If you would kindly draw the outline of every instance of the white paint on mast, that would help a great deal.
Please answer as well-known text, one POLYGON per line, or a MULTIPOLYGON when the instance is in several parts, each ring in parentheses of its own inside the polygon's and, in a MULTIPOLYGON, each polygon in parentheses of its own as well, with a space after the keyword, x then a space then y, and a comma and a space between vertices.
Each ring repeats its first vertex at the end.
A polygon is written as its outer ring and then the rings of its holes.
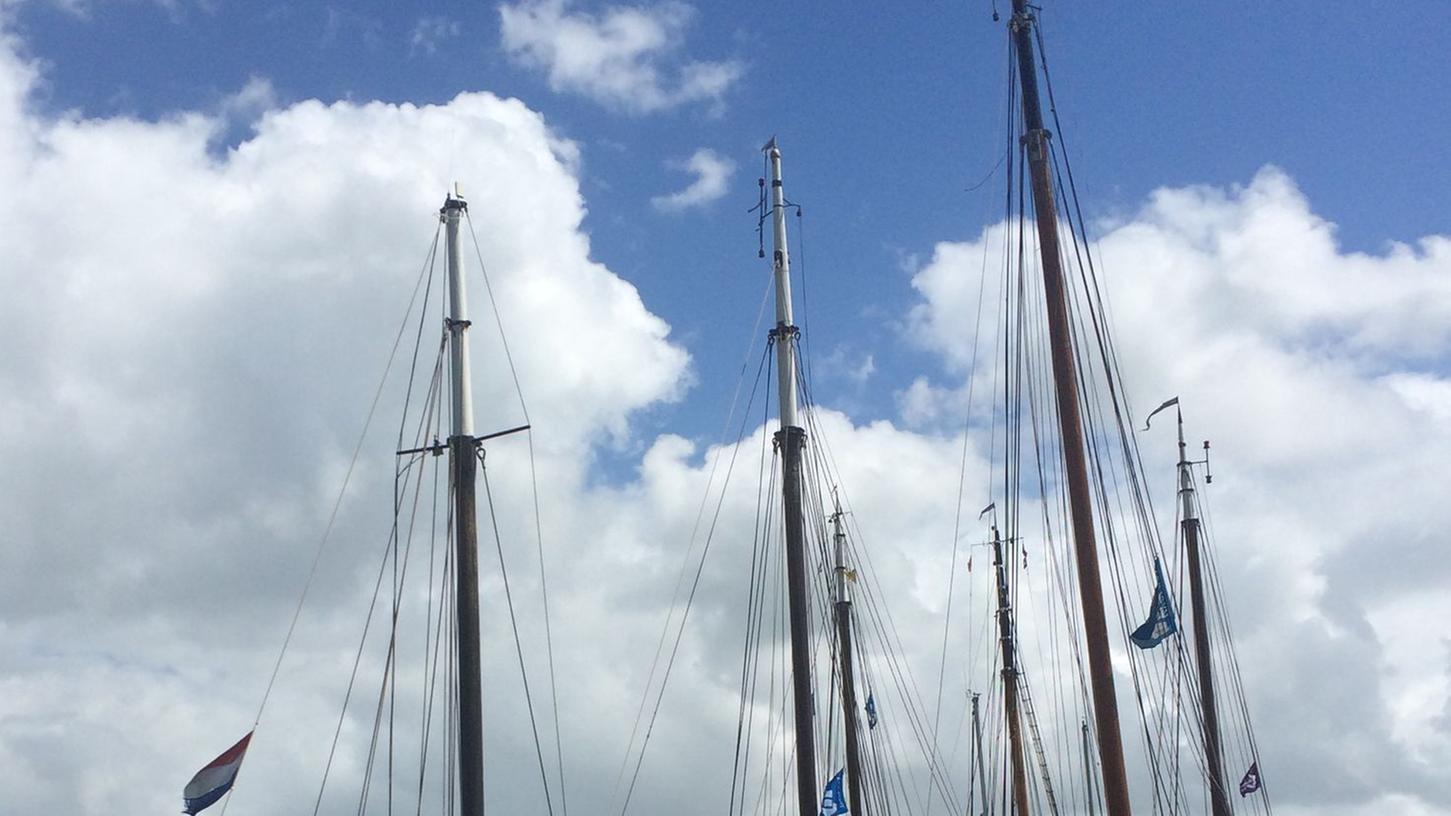
POLYGON ((462 269, 459 230, 460 222, 467 205, 455 184, 455 190, 447 199, 443 214, 446 230, 446 259, 449 288, 449 306, 448 327, 450 342, 452 381, 452 436, 470 437, 474 435, 469 349, 467 341, 467 332, 470 325, 468 317, 466 283, 462 269))
POLYGON ((839 500, 834 497, 834 511, 831 517, 833 530, 835 563, 835 587, 836 593, 835 602, 840 603, 851 603, 850 590, 850 573, 846 559, 846 536, 843 526, 843 513, 839 500))
POLYGON ((764 148, 770 162, 773 236, 774 247, 773 264, 776 295, 776 334, 780 423, 782 428, 797 427, 796 363, 794 337, 796 330, 793 318, 789 256, 787 248, 786 207, 782 183, 781 154, 774 137, 764 148))
POLYGON ((1187 449, 1184 434, 1182 412, 1176 405, 1177 431, 1178 437, 1179 459, 1178 467, 1180 484, 1181 516, 1183 521, 1197 520, 1194 502, 1194 492, 1191 469, 1192 463, 1187 460, 1187 449))

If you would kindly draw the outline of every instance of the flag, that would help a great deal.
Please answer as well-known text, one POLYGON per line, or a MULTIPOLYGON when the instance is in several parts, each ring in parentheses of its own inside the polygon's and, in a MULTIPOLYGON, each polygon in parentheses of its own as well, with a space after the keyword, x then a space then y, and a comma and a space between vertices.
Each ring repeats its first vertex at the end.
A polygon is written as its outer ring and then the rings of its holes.
POLYGON ((1178 631, 1175 613, 1164 579, 1160 563, 1156 557, 1155 562, 1156 585, 1148 620, 1134 631, 1130 637, 1134 644, 1143 650, 1153 648, 1169 636, 1178 631))
POLYGON ((839 771, 826 785, 823 794, 820 816, 843 816, 849 813, 843 790, 844 769, 839 771))
POLYGON ((1257 766, 1257 762, 1253 762, 1239 784, 1239 792, 1243 798, 1250 794, 1259 790, 1261 786, 1261 780, 1257 766))
POLYGON ((867 721, 870 729, 874 729, 878 723, 877 709, 875 704, 873 695, 870 692, 865 705, 865 710, 867 717, 867 721))
POLYGON ((250 732, 199 771, 184 788, 184 814, 196 814, 218 801, 232 788, 252 736, 250 732))

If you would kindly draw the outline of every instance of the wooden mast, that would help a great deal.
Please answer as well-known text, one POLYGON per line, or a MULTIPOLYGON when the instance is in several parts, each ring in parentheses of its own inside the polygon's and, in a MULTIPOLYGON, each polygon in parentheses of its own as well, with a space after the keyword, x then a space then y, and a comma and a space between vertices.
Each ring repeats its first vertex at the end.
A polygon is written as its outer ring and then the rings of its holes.
POLYGON ((992 528, 994 563, 998 606, 997 615, 1000 639, 1004 693, 1004 710, 1009 740, 1009 757, 1014 805, 1017 816, 1029 816, 1028 794, 1024 750, 1019 709, 1019 689, 1010 600, 1003 553, 1003 545, 998 529, 995 524, 992 528))
POLYGON ((857 713, 858 709, 855 685, 852 633, 852 605, 845 551, 846 536, 842 524, 843 512, 837 499, 831 519, 833 524, 836 566, 835 586, 836 594, 835 611, 839 648, 846 761, 848 804, 850 813, 856 816, 864 816, 865 812, 861 791, 861 778, 857 713))
POLYGON ((461 816, 481 816, 484 812, 482 706, 476 504, 476 476, 479 441, 474 435, 469 356, 467 337, 469 326, 465 281, 462 272, 459 234, 460 220, 468 205, 460 196, 448 195, 440 213, 446 227, 446 253, 449 288, 449 314, 446 321, 450 350, 452 406, 452 422, 449 451, 455 508, 455 555, 459 725, 458 744, 460 807, 461 816))
MULTIPOLYGON (((988 816, 990 800, 987 786, 979 705, 980 693, 970 692, 972 720, 972 724, 976 753, 974 763, 977 769, 978 782, 982 792, 982 805, 981 816, 988 816)), ((971 811, 972 802, 969 801, 969 816, 972 816, 971 811)))
POLYGON ((1179 491, 1181 502, 1181 524, 1184 535, 1190 582, 1190 596, 1193 615, 1195 655, 1202 717, 1207 776, 1213 816, 1230 816, 1231 810, 1223 773, 1219 721, 1212 670, 1212 663, 1199 543, 1199 521, 1194 503, 1194 492, 1191 469, 1193 463, 1188 460, 1183 427, 1182 412, 1176 404, 1179 459, 1178 465, 1179 491))
POLYGON ((1058 416, 1068 490, 1078 580, 1105 797, 1109 816, 1130 816, 1131 810, 1123 752, 1098 554, 1065 281, 1063 275, 1053 183, 1049 165, 1049 133, 1044 126, 1038 90, 1032 29, 1035 19, 1026 0, 1013 0, 1013 15, 1008 26, 1014 38, 1022 102, 1024 134, 1041 258, 1058 416))
POLYGON ((793 689, 793 699, 799 810, 801 816, 816 816, 819 810, 815 780, 817 774, 813 723, 814 707, 811 677, 811 653, 805 536, 802 503, 802 453, 806 434, 797 419, 796 340, 800 332, 793 322, 784 197, 781 170, 781 153, 774 138, 763 148, 769 160, 771 176, 771 212, 773 224, 773 266, 776 300, 776 326, 770 333, 777 352, 780 430, 773 436, 782 456, 783 497, 793 689))

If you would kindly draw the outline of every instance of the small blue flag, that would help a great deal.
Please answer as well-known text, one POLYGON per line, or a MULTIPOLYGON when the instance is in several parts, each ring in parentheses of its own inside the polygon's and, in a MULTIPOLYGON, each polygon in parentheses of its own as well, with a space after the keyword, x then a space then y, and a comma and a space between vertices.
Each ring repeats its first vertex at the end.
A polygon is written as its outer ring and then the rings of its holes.
POLYGON ((874 729, 878 723, 877 709, 875 704, 873 695, 870 692, 865 705, 865 712, 867 716, 867 721, 870 729, 874 729))
POLYGON ((1175 613, 1164 579, 1160 563, 1156 557, 1155 561, 1156 585, 1148 620, 1134 631, 1130 636, 1133 643, 1141 649, 1149 649, 1156 646, 1169 636, 1178 631, 1175 613))
POLYGON ((844 769, 842 769, 828 782, 823 792, 820 816, 843 816, 849 813, 843 790, 843 781, 844 769))
POLYGON ((1240 782, 1239 789, 1242 798, 1247 796, 1251 793, 1258 791, 1261 786, 1261 781, 1256 761, 1252 763, 1248 770, 1240 782))

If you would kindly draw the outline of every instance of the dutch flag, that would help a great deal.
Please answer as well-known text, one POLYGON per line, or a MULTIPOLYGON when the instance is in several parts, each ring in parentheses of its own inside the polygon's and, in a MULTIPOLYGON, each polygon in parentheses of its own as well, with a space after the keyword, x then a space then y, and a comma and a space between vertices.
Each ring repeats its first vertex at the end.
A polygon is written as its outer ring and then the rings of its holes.
POLYGON ((185 814, 196 814, 218 801, 232 788, 252 735, 251 731, 234 745, 213 760, 196 774, 186 786, 183 793, 185 814))

